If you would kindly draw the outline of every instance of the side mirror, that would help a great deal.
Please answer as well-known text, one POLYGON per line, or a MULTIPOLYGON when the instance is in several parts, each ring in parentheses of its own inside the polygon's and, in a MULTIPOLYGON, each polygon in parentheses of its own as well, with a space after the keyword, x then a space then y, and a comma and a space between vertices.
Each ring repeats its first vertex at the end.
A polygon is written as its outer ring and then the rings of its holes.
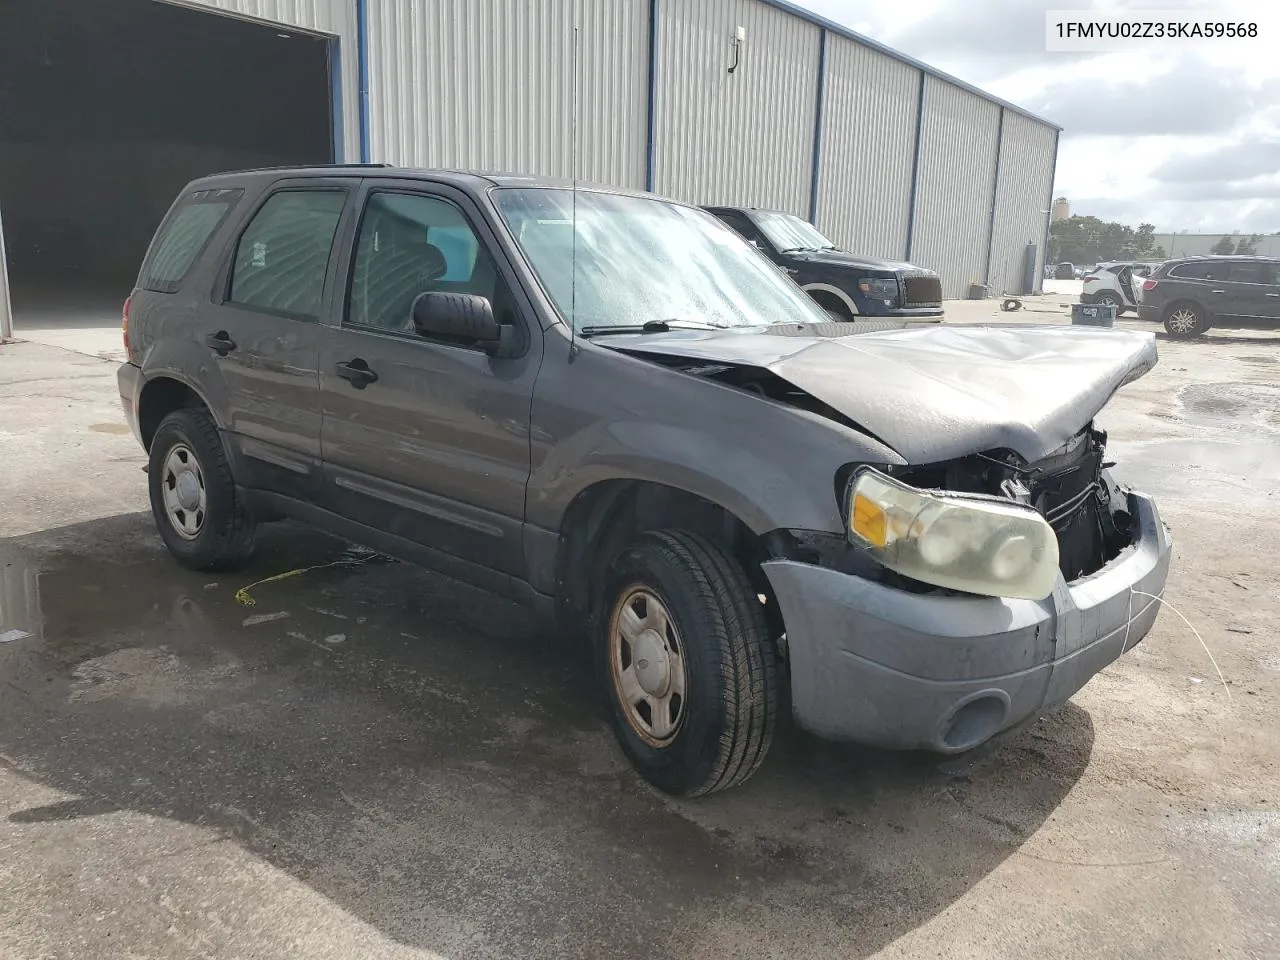
POLYGON ((413 302, 412 317, 415 331, 424 337, 451 342, 466 346, 478 346, 491 356, 510 356, 513 328, 498 323, 494 315, 491 302, 486 298, 478 295, 449 292, 428 292, 419 295, 413 302))

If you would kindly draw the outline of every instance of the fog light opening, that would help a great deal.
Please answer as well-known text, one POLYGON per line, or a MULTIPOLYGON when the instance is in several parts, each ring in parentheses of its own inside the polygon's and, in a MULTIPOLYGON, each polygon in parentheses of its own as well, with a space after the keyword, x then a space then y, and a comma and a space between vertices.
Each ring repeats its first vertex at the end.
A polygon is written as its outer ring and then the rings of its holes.
POLYGON ((955 711, 944 730, 942 738, 943 744, 949 752, 962 752, 976 747, 996 733, 1004 721, 1008 707, 1007 701, 1000 696, 986 693, 971 700, 955 711))

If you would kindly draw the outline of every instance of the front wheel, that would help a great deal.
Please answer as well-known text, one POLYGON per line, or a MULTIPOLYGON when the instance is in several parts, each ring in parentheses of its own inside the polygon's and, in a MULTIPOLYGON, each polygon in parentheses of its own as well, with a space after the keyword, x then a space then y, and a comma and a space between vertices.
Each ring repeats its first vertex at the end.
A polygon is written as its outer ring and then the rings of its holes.
POLYGON ((596 644, 599 671, 619 742, 633 765, 653 786, 676 796, 700 796, 743 783, 757 770, 770 747, 778 708, 778 669, 775 651, 757 594, 739 562, 707 539, 679 530, 650 534, 620 554, 608 569, 599 624, 604 629, 596 644))

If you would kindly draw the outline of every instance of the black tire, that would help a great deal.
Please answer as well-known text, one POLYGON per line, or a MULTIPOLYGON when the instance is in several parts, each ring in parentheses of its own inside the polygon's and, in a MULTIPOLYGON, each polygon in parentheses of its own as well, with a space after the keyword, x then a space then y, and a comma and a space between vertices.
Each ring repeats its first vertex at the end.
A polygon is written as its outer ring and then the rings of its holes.
POLYGON ((824 291, 816 293, 809 293, 810 298, 835 322, 849 322, 857 319, 856 315, 846 305, 833 295, 824 291))
POLYGON ((1200 336, 1210 328, 1209 319, 1204 309, 1198 304, 1188 301, 1171 304, 1165 311, 1163 321, 1166 332, 1173 338, 1188 339, 1200 336))
POLYGON ((168 414, 159 424, 151 443, 148 471, 148 483, 153 517, 161 537, 175 558, 189 568, 202 571, 236 569, 246 564, 254 553, 256 525, 239 501, 228 460, 217 427, 206 410, 199 408, 183 408, 168 414), (172 452, 181 447, 193 454, 203 479, 206 505, 198 531, 190 538, 183 536, 170 516, 164 501, 166 462, 172 452))
POLYGON ((680 530, 652 533, 619 554, 606 573, 599 611, 596 642, 597 666, 619 743, 636 769, 658 789, 677 796, 701 796, 743 783, 759 768, 771 744, 778 708, 778 669, 776 652, 756 592, 741 565, 721 548, 702 537, 680 530), (631 724, 611 663, 614 651, 611 634, 620 605, 638 586, 654 594, 666 608, 678 636, 686 666, 683 711, 673 734, 658 746, 646 740, 631 724))

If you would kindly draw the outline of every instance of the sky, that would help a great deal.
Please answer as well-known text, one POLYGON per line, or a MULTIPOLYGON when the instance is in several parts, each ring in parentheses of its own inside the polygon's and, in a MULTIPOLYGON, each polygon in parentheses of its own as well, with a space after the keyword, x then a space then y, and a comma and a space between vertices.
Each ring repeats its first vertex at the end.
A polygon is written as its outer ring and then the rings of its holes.
POLYGON ((1153 222, 1158 232, 1269 233, 1280 231, 1280 37, 1243 43, 1102 53, 1052 53, 1045 50, 1045 10, 1100 8, 1139 11, 1185 9, 1233 21, 1244 19, 1255 0, 1153 0, 804 0, 792 1, 1063 126, 1053 195, 1068 197, 1072 213, 1128 223, 1153 222))

